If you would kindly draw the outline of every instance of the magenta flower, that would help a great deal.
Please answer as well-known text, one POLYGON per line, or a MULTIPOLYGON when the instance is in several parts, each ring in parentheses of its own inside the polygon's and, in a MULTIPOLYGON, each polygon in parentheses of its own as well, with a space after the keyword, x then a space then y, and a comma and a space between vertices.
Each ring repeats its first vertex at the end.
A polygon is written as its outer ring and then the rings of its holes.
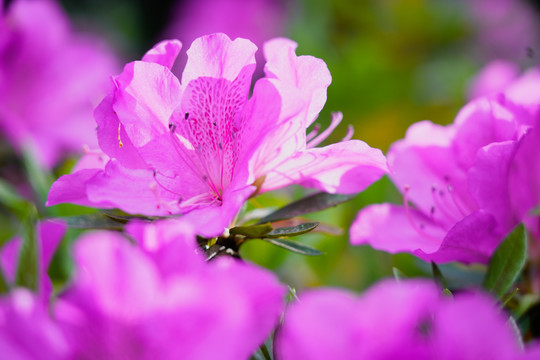
POLYGON ((69 28, 68 19, 55 2, 43 0, 30 1, 26 0, 16 0, 8 8, 7 12, 0 14, 0 127, 4 136, 18 152, 24 147, 28 147, 41 165, 48 168, 53 167, 67 153, 81 153, 83 144, 90 146, 97 145, 95 134, 95 124, 92 120, 92 103, 96 103, 106 93, 108 77, 116 70, 115 61, 105 48, 94 39, 73 34, 69 28))
MULTIPOLYGON (((45 304, 50 298, 53 290, 51 281, 47 273, 47 270, 54 254, 63 237, 67 227, 62 223, 47 221, 43 221, 37 224, 37 236, 36 240, 38 258, 37 259, 38 264, 37 268, 38 272, 37 291, 45 304)), ((8 283, 14 284, 18 267, 20 251, 22 244, 22 238, 16 237, 9 241, 0 248, 0 261, 1 269, 8 283)))
POLYGON ((413 359, 417 360, 438 359, 526 359, 538 354, 538 347, 527 353, 520 348, 517 337, 494 301, 480 293, 465 293, 456 295, 452 298, 444 296, 438 288, 429 282, 415 281, 396 282, 388 279, 375 285, 359 298, 342 290, 332 289, 313 290, 300 295, 299 300, 290 306, 285 315, 282 327, 277 332, 276 346, 279 359, 327 359, 331 358, 348 359, 413 359))
POLYGON ((306 128, 313 123, 326 100, 326 89, 332 80, 324 61, 312 57, 295 55, 296 44, 287 39, 275 39, 265 44, 266 77, 256 82, 252 96, 248 98, 252 74, 255 67, 255 45, 244 39, 230 40, 225 34, 215 34, 196 39, 187 53, 189 58, 180 81, 169 71, 181 48, 179 41, 164 41, 149 51, 142 60, 127 64, 122 74, 114 78, 114 88, 95 111, 101 150, 110 158, 104 168, 88 168, 60 178, 51 188, 48 205, 67 202, 106 208, 119 208, 129 213, 160 215, 188 213, 200 234, 208 236, 219 235, 229 226, 240 207, 255 190, 256 179, 262 192, 293 184, 317 188, 328 192, 347 193, 360 192, 386 172, 385 158, 381 152, 358 140, 348 140, 321 148, 315 148, 341 120, 341 114, 335 114, 330 128, 317 136, 306 137, 306 128))
POLYGON ((278 322, 282 311, 285 289, 271 273, 246 263, 227 257, 206 263, 197 247, 192 230, 176 222, 172 224, 158 223, 146 225, 139 223, 131 224, 128 229, 139 246, 134 246, 119 234, 103 232, 84 235, 76 244, 74 254, 76 266, 75 275, 71 285, 57 300, 53 313, 69 344, 75 358, 104 359, 134 358, 139 359, 204 359, 209 358, 232 359, 247 359, 267 337, 278 322))
POLYGON ((0 297, 0 354, 3 359, 18 360, 55 360, 70 359, 70 347, 63 333, 56 323, 50 318, 46 304, 28 290, 20 288, 14 290, 5 297, 0 297))
MULTIPOLYGON (((391 252, 410 252, 424 259, 439 262, 455 261, 487 263, 493 251, 507 233, 524 218, 511 210, 508 196, 493 196, 507 189, 508 168, 490 165, 501 164, 518 145, 526 132, 532 127, 540 111, 539 72, 535 69, 505 88, 504 92, 490 97, 476 99, 462 109, 453 124, 445 127, 426 122, 417 123, 410 127, 405 138, 393 144, 388 154, 391 178, 404 195, 404 205, 381 204, 369 206, 361 211, 350 229, 351 243, 356 244, 370 243, 375 248, 391 252), (496 152, 502 146, 511 149, 504 153, 496 152)), ((530 161, 538 161, 538 155, 530 153, 530 161)))

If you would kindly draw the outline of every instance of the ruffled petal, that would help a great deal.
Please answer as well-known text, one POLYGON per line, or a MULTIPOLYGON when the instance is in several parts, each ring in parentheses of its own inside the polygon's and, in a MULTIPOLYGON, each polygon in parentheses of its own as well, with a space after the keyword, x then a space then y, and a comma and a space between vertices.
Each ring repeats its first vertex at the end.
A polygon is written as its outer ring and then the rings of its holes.
POLYGON ((495 219, 492 215, 481 210, 470 214, 457 223, 453 228, 449 230, 440 247, 436 252, 431 253, 427 253, 421 250, 416 250, 414 254, 427 261, 433 261, 439 263, 457 261, 467 264, 476 263, 487 264, 494 251, 502 239, 504 234, 497 233, 497 223, 495 219))
POLYGON ((156 63, 166 67, 172 69, 175 61, 182 47, 181 41, 174 39, 176 40, 166 40, 162 41, 146 52, 141 61, 156 63))
POLYGON ((387 155, 391 179, 402 193, 407 189, 408 200, 412 201, 417 207, 426 214, 431 214, 437 222, 442 223, 449 227, 466 215, 476 206, 468 191, 465 170, 460 167, 450 146, 456 129, 453 125, 445 126, 436 125, 428 121, 423 121, 413 125, 408 129, 405 139, 400 140, 393 144, 387 155))
POLYGON ((353 140, 330 145, 323 148, 314 148, 299 153, 286 161, 268 174, 262 187, 263 191, 273 190, 291 184, 297 184, 307 187, 317 188, 330 193, 353 193, 362 191, 385 174, 388 170, 385 157, 379 149, 372 148, 360 140, 353 140))
POLYGON ((46 207, 62 203, 69 203, 87 206, 93 206, 105 208, 109 208, 113 207, 112 204, 107 201, 99 203, 96 203, 88 198, 87 187, 88 182, 103 171, 100 169, 83 169, 72 174, 64 175, 54 182, 49 191, 46 207))
POLYGON ((297 115, 296 121, 300 121, 306 128, 317 118, 318 114, 322 109, 326 101, 326 91, 331 82, 331 75, 326 65, 323 60, 310 56, 297 56, 295 52, 297 44, 289 39, 281 38, 277 38, 264 43, 264 54, 267 61, 265 68, 265 72, 268 78, 277 79, 276 83, 280 83, 279 90, 290 91, 288 88, 293 89, 298 92, 304 103, 304 108, 302 112, 297 115))
POLYGON ((113 159, 107 165, 104 171, 99 171, 86 183, 87 195, 88 200, 95 206, 109 208, 116 207, 130 214, 141 214, 150 216, 165 215, 169 215, 178 212, 178 208, 181 196, 159 186, 155 179, 154 174, 151 170, 138 170, 128 169, 122 166, 113 159))
POLYGON ((133 145, 138 148, 143 146, 158 136, 169 131, 169 124, 172 114, 180 105, 182 91, 178 79, 165 67, 159 64, 140 61, 136 61, 126 65, 122 74, 114 78, 117 87, 114 95, 113 108, 117 115, 133 145))
POLYGON ((185 88, 192 80, 201 77, 223 78, 230 81, 234 80, 241 74, 248 79, 249 83, 255 67, 255 54, 257 47, 248 40, 240 38, 235 39, 234 41, 230 40, 228 36, 222 33, 216 33, 195 39, 187 52, 188 56, 188 60, 182 76, 181 83, 185 88))
POLYGON ((406 209, 400 206, 389 204, 374 204, 366 207, 359 212, 350 229, 350 242, 354 245, 368 244, 376 249, 392 253, 406 252, 413 253, 420 249, 427 253, 431 253, 436 252, 439 248, 445 235, 445 231, 431 220, 415 209, 406 209))
MULTIPOLYGON (((478 203, 479 208, 484 210, 494 216, 499 226, 499 233, 508 233, 519 221, 512 212, 509 195, 508 180, 509 167, 517 145, 516 141, 506 141, 508 142, 493 143, 479 150, 476 157, 476 161, 474 165, 469 171, 469 191, 478 203)), ((522 183, 518 188, 524 188, 522 183)))

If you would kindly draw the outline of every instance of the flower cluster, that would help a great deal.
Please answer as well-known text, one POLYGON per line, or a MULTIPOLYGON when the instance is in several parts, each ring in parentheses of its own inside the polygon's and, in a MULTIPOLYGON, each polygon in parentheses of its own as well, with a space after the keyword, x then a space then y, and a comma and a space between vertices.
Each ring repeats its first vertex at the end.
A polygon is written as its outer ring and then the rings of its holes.
MULTIPOLYGON (((50 187, 46 207, 20 196, 9 181, 0 180, 0 213, 6 211, 19 222, 20 233, 7 242, 0 238, 0 358, 12 359, 310 359, 539 359, 537 324, 540 292, 537 254, 526 246, 540 239, 540 70, 532 68, 520 76, 515 64, 497 61, 482 71, 470 85, 470 100, 451 125, 443 126, 425 120, 411 125, 404 138, 392 144, 387 155, 352 137, 352 127, 340 142, 319 147, 342 121, 342 113, 333 113, 329 127, 322 131, 315 122, 324 105, 332 76, 322 59, 296 55, 296 42, 279 37, 263 43, 264 75, 253 82, 257 47, 248 40, 216 33, 196 38, 189 48, 183 73, 178 78, 172 69, 183 47, 179 40, 163 40, 115 76, 107 53, 70 33, 64 16, 53 2, 16 0, 0 16, 0 124, 3 136, 18 150, 31 146, 42 167, 50 170, 66 151, 89 146, 71 173, 60 176, 50 187), (433 279, 410 279, 394 268, 395 279, 384 279, 359 296, 343 289, 315 288, 298 293, 272 272, 247 261, 240 247, 255 238, 303 255, 321 255, 320 251, 290 238, 314 230, 320 223, 302 218, 306 214, 330 208, 351 198, 387 174, 403 196, 403 204, 370 204, 360 211, 350 229, 350 240, 353 245, 366 244, 389 253, 408 252, 411 262, 431 261, 433 279), (260 193, 269 193, 292 184, 318 191, 279 209, 246 210, 260 193), (472 279, 464 286, 444 277, 437 263, 477 264, 483 280, 472 279), (108 91, 94 111, 94 121, 87 121, 89 99, 99 95, 105 77, 110 76, 108 91), (52 207, 62 202, 86 206, 81 216, 70 213, 77 207, 52 207), (61 267, 69 268, 64 280, 52 275, 61 267), (93 229, 80 235, 68 228, 93 229)), ((25 163, 31 185, 47 182, 43 173, 25 163)), ((325 224, 322 231, 335 229, 325 224)))
POLYGON ((530 217, 529 213, 539 202, 540 179, 538 154, 540 144, 538 136, 540 121, 540 72, 534 69, 508 84, 501 84, 502 88, 497 91, 481 81, 484 77, 479 77, 474 87, 485 91, 488 95, 475 98, 460 111, 453 124, 446 126, 437 125, 427 121, 417 123, 410 127, 405 138, 393 144, 387 155, 391 178, 403 195, 403 206, 389 204, 371 205, 361 211, 351 229, 351 243, 356 244, 368 243, 376 248, 391 252, 409 251, 424 259, 439 262, 457 261, 487 263, 496 247, 515 225, 522 221, 526 221, 531 231, 538 234, 538 218, 530 217))

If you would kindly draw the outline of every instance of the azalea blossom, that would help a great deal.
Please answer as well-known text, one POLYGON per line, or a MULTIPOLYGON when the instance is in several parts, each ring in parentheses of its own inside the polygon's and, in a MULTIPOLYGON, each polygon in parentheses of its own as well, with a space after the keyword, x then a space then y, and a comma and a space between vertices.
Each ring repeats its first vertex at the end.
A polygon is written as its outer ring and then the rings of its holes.
POLYGON ((76 268, 72 283, 56 302, 53 311, 54 317, 65 335, 75 358, 108 359, 132 358, 143 359, 198 359, 205 358, 238 359, 248 358, 268 336, 279 320, 283 306, 285 289, 272 273, 229 257, 219 258, 208 264, 199 252, 192 229, 177 222, 173 224, 130 224, 128 231, 135 238, 135 247, 117 233, 101 232, 84 235, 76 244, 74 254, 76 268))
MULTIPOLYGON (((498 196, 508 190, 508 161, 533 126, 540 113, 540 72, 535 69, 525 74, 497 94, 473 100, 460 111, 453 124, 446 126, 435 125, 427 121, 416 123, 409 128, 405 138, 393 144, 388 154, 390 176, 403 195, 403 206, 388 204, 371 205, 361 211, 350 230, 352 244, 370 243, 375 248, 391 252, 410 252, 424 259, 439 262, 453 261, 486 263, 499 243, 523 219, 523 211, 519 214, 512 210, 508 195, 498 196)), ((535 164, 539 161, 538 154, 528 150, 528 162, 535 164)), ((536 198, 531 191, 528 196, 536 198)), ((532 200, 526 202, 530 208, 532 200)), ((520 188, 517 181, 514 186, 520 188)))
POLYGON ((28 148, 39 164, 47 168, 53 167, 68 153, 82 153, 83 145, 96 147, 95 124, 92 118, 93 107, 107 91, 108 77, 116 71, 116 61, 109 51, 97 39, 73 33, 66 16, 54 1, 42 0, 15 0, 4 10, 0 7, 0 122, 1 136, 9 141, 16 151, 28 148))
POLYGON ((309 56, 296 56, 296 43, 286 39, 275 39, 265 43, 266 77, 257 81, 249 98, 251 77, 255 68, 255 45, 244 39, 230 40, 225 34, 214 34, 196 39, 188 51, 188 61, 180 80, 169 71, 181 49, 180 41, 173 40, 161 42, 148 52, 142 60, 127 64, 121 74, 113 78, 114 88, 95 110, 100 146, 105 165, 86 168, 60 178, 50 190, 48 205, 67 202, 104 208, 119 208, 129 213, 152 215, 188 214, 200 235, 217 236, 231 224, 241 206, 257 189, 262 192, 294 184, 315 188, 334 193, 354 193, 363 190, 386 172, 386 161, 380 150, 371 148, 360 140, 347 140, 320 148, 316 148, 342 120, 341 113, 334 114, 330 128, 320 133, 306 134, 306 128, 313 123, 326 100, 326 90, 331 81, 330 73, 322 60, 309 56))
POLYGON ((375 285, 360 296, 339 289, 317 289, 300 294, 299 299, 288 308, 281 327, 278 331, 275 345, 279 359, 327 359, 331 358, 348 359, 412 359, 416 360, 441 359, 532 359, 540 354, 540 347, 536 344, 526 352, 520 348, 518 339, 508 320, 492 299, 481 293, 461 293, 451 298, 446 296, 432 283, 416 280, 401 281, 385 280, 375 285))

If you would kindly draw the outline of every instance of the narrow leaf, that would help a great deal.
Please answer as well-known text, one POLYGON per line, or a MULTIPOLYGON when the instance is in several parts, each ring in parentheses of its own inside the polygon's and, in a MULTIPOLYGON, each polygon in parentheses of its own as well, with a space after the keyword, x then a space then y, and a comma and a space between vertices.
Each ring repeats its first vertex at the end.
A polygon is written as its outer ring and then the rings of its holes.
POLYGON ((48 193, 53 181, 52 175, 38 165, 29 149, 23 149, 23 161, 27 177, 41 205, 45 203, 48 193))
POLYGON ((442 287, 443 289, 447 289, 448 287, 447 283, 442 274, 442 273, 437 265, 432 261, 431 260, 431 265, 433 278, 434 278, 438 285, 442 287))
POLYGON ((294 226, 277 228, 271 231, 265 235, 265 238, 274 238, 287 237, 291 237, 303 234, 308 232, 316 228, 320 224, 317 222, 311 222, 309 223, 305 223, 294 226))
POLYGON ((527 249, 527 238, 524 226, 520 224, 510 233, 498 247, 490 260, 484 282, 484 287, 500 298, 508 291, 519 275, 526 261, 527 249))
POLYGON ((258 238, 262 238, 273 230, 273 227, 268 223, 265 224, 248 226, 241 226, 235 227, 230 229, 230 235, 242 235, 248 238, 252 238, 253 239, 258 238))
POLYGON ((122 221, 113 219, 101 213, 95 213, 93 214, 83 215, 64 217, 58 219, 65 222, 70 228, 87 229, 101 229, 118 230, 122 230, 123 226, 127 221, 122 221))
POLYGON ((340 194, 330 194, 321 192, 304 198, 287 205, 284 207, 264 217, 258 221, 258 224, 293 218, 298 216, 319 211, 336 206, 355 197, 357 194, 342 195, 340 194))
POLYGON ((28 201, 27 201, 18 195, 16 190, 8 183, 1 179, 0 180, 0 203, 14 211, 19 214, 25 213, 28 205, 28 201))
POLYGON ((323 253, 316 249, 307 245, 298 242, 280 238, 265 238, 261 240, 263 240, 290 251, 296 253, 304 255, 313 256, 322 255, 323 253))
POLYGON ((536 207, 530 211, 530 215, 533 216, 535 216, 540 215, 540 205, 536 207))
POLYGON ((16 285, 28 288, 36 291, 38 287, 38 251, 36 225, 37 219, 37 211, 34 206, 29 206, 27 214, 22 224, 21 234, 22 236, 22 243, 19 256, 15 280, 16 285))
POLYGON ((398 283, 401 282, 402 279, 406 279, 407 277, 401 270, 396 267, 393 267, 392 269, 393 275, 395 279, 398 283))
POLYGON ((0 269, 0 295, 5 294, 9 291, 9 286, 7 282, 3 272, 1 268, 0 269))

